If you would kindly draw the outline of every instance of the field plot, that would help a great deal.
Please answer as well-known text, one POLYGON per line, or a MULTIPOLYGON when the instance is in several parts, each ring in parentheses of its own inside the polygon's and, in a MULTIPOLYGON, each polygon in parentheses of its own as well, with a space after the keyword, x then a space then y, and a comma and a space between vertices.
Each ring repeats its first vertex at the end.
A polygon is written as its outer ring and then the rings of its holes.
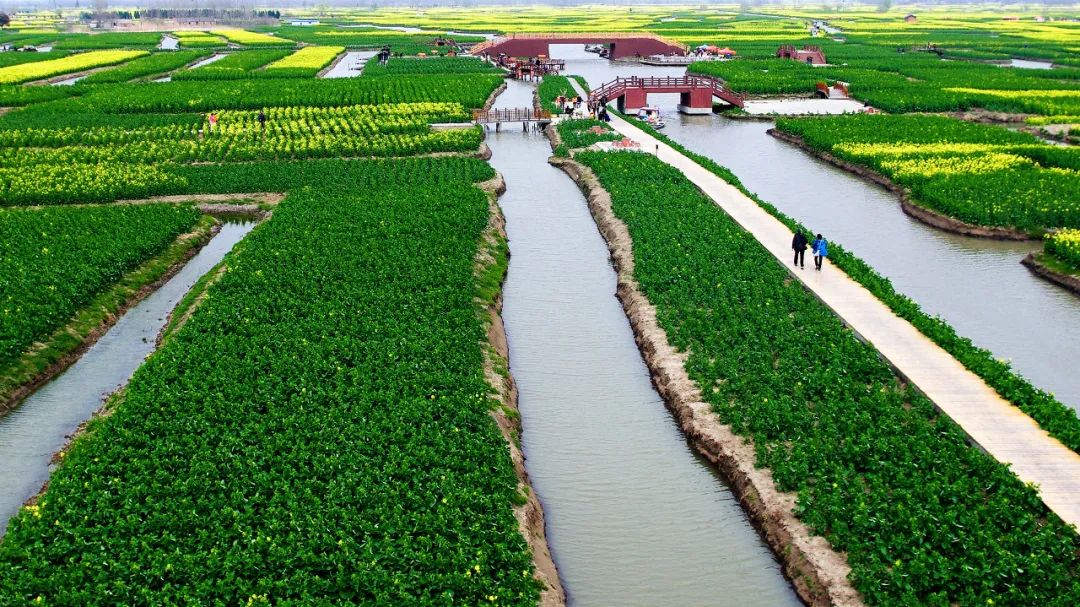
POLYGON ((648 156, 630 153, 583 153, 576 157, 594 169, 612 197, 615 212, 627 225, 634 240, 635 278, 654 305, 673 345, 690 355, 685 366, 721 419, 754 441, 759 465, 770 467, 779 488, 800 494, 796 514, 848 556, 855 586, 875 605, 928 604, 1070 604, 1076 601, 1077 536, 1045 509, 1032 489, 1024 486, 1007 469, 968 444, 963 434, 924 398, 900 384, 873 349, 855 339, 837 318, 788 276, 771 255, 677 171, 648 156))
POLYGON ((79 82, 83 84, 122 83, 141 78, 157 75, 181 68, 208 56, 209 53, 202 51, 180 51, 167 53, 157 53, 136 59, 122 66, 92 74, 79 82))
POLYGON ((474 298, 473 260, 487 219, 487 200, 452 165, 471 161, 449 159, 430 164, 354 165, 353 179, 383 186, 365 191, 307 191, 292 195, 232 260, 232 266, 188 324, 139 371, 110 416, 73 447, 42 501, 19 516, 0 548, 4 601, 90 602, 106 593, 120 600, 183 598, 200 602, 241 603, 263 595, 279 600, 330 600, 337 603, 442 604, 450 597, 467 604, 533 605, 537 596, 528 553, 511 511, 518 485, 502 438, 490 416, 480 348, 484 335, 474 298))
POLYGON ((1037 233, 1048 228, 1080 226, 1080 156, 1075 149, 1048 145, 1029 135, 991 126, 976 125, 948 118, 929 116, 863 116, 779 120, 776 128, 803 138, 811 147, 877 170, 911 190, 913 201, 968 223, 986 226, 1010 228, 1037 233))
MULTIPOLYGON (((13 518, 0 544, 0 604, 538 605, 548 564, 520 454, 507 361, 491 353, 510 339, 494 315, 509 246, 489 191, 502 181, 485 161, 484 130, 470 119, 504 85, 505 71, 460 52, 492 33, 646 32, 688 45, 729 46, 737 58, 689 66, 751 96, 811 96, 824 84, 845 83, 852 96, 888 114, 779 119, 772 134, 904 194, 903 205, 962 226, 1044 239, 1042 259, 1080 270, 1080 154, 1029 134, 1043 127, 1066 142, 1080 112, 1080 29, 1065 21, 1004 20, 1002 11, 929 10, 905 21, 905 11, 632 7, 533 7, 345 9, 254 13, 259 25, 173 32, 183 50, 156 52, 163 32, 70 33, 82 18, 78 11, 19 13, 0 43, 61 48, 48 53, 0 53, 0 389, 36 387, 25 378, 30 354, 48 350, 83 317, 103 300, 152 263, 179 268, 182 242, 197 248, 220 224, 209 212, 257 211, 268 217, 184 298, 151 356, 58 457, 48 487, 13 518), (344 52, 391 47, 388 65, 367 64, 361 78, 318 79, 344 52), (829 61, 818 67, 775 57, 780 45, 819 45, 829 61), (73 87, 37 86, 38 81, 95 70, 73 87), (1047 69, 1006 68, 1016 59, 1043 60, 1047 69), (321 20, 311 27, 287 24, 308 14, 321 20), (193 69, 216 50, 225 58, 193 69)), ((573 158, 595 171, 632 238, 633 276, 715 415, 754 445, 756 461, 779 490, 798 497, 783 508, 827 540, 867 605, 1075 605, 1080 603, 1080 538, 1015 473, 969 443, 963 431, 893 370, 683 174, 646 153, 579 151, 573 158)), ((830 260, 1071 450, 1080 450, 1080 423, 1074 411, 896 291, 875 269, 835 244, 830 260)), ((553 127, 557 154, 623 138, 606 122, 568 119, 553 127)), ((569 76, 550 75, 535 91, 547 110, 558 94, 574 95, 569 76)), ((530 98, 529 83, 512 83, 498 108, 530 98)), ((680 134, 707 120, 719 131, 727 119, 700 115, 679 125, 680 134)), ((739 178, 714 163, 701 164, 738 188, 739 178)), ((117 16, 135 30, 151 20, 117 16)))
MULTIPOLYGON (((317 45, 335 45, 344 46, 350 49, 378 49, 389 45, 394 54, 415 55, 422 53, 429 55, 445 55, 450 47, 435 45, 436 39, 444 35, 436 31, 415 34, 375 28, 349 28, 325 26, 306 27, 284 26, 274 30, 279 36, 300 42, 317 45)), ((453 38, 455 42, 462 44, 481 42, 484 38, 472 36, 463 36, 454 34, 453 38)))
POLYGON ((235 28, 212 29, 210 33, 216 35, 224 37, 230 42, 244 46, 294 46, 293 41, 266 34, 235 28))
POLYGON ((234 52, 223 58, 206 65, 180 71, 173 75, 173 81, 186 80, 228 80, 250 78, 261 76, 277 77, 277 75, 263 71, 255 71, 260 68, 277 61, 289 55, 290 51, 286 49, 275 49, 271 50, 255 50, 240 52, 234 52))
POLYGON ((30 63, 26 63, 0 68, 0 84, 15 84, 48 78, 55 76, 87 69, 120 63, 148 54, 143 51, 94 51, 70 55, 62 58, 30 63))
POLYGON ((193 208, 168 205, 138 205, 110 207, 85 207, 61 211, 57 209, 0 209, 0 229, 3 254, 0 264, 5 279, 0 297, 4 320, 0 334, 0 369, 9 364, 30 345, 66 321, 95 294, 138 264, 159 251, 194 224, 200 215, 193 208))
POLYGON ((103 49, 139 48, 148 50, 158 46, 162 34, 154 32, 106 32, 90 35, 71 34, 61 35, 55 43, 55 49, 74 49, 78 50, 103 49))
POLYGON ((227 46, 227 41, 222 37, 201 31, 177 31, 170 34, 178 39, 181 47, 186 48, 199 48, 222 47, 227 46))
POLYGON ((320 69, 328 64, 336 57, 344 51, 344 47, 336 46, 314 46, 303 48, 286 57, 265 66, 267 70, 286 70, 290 69, 307 71, 312 75, 320 69))

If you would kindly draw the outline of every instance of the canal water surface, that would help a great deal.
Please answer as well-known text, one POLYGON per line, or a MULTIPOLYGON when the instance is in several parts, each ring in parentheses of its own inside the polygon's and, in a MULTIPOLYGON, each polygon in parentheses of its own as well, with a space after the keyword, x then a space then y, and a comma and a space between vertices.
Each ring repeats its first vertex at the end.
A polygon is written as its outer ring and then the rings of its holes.
MULTIPOLYGON (((615 605, 696 606, 700 605, 779 606, 800 604, 771 554, 714 468, 694 454, 651 383, 648 371, 637 349, 631 327, 615 295, 616 277, 604 242, 576 185, 563 173, 546 163, 551 151, 546 137, 506 126, 488 137, 494 167, 505 176, 508 191, 499 200, 506 217, 511 256, 504 292, 504 315, 510 351, 510 367, 518 386, 523 429, 522 443, 530 476, 546 511, 549 543, 573 607, 609 607, 615 605)), ((529 107, 533 88, 512 80, 495 107, 529 107)))
POLYGON ((157 336, 165 324, 167 316, 198 279, 217 264, 256 224, 251 222, 223 224, 220 231, 174 276, 161 287, 122 316, 112 328, 66 371, 31 395, 16 408, 0 419, 0 538, 6 532, 8 522, 25 501, 37 493, 48 479, 51 470, 50 463, 53 454, 62 449, 69 435, 101 406, 104 397, 125 384, 137 368, 154 349, 157 336))

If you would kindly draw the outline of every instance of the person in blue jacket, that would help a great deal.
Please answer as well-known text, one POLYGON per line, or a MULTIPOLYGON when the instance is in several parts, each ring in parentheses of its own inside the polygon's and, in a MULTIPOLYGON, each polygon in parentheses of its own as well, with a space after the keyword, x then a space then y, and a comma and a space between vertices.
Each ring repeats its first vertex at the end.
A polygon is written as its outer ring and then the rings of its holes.
POLYGON ((819 232, 816 237, 811 246, 814 253, 814 257, 815 269, 819 271, 822 269, 823 262, 828 253, 828 243, 819 232))

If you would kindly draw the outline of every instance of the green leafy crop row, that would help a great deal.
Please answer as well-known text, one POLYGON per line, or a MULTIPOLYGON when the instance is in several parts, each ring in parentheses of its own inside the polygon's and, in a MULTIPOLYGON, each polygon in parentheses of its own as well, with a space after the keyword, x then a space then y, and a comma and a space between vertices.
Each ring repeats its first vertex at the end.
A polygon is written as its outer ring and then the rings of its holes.
POLYGON ((937 412, 928 400, 900 383, 872 348, 856 339, 837 317, 788 275, 770 253, 672 167, 644 154, 585 152, 575 158, 593 168, 612 197, 614 211, 627 225, 634 242, 635 279, 654 306, 672 344, 689 355, 686 368, 718 415, 738 433, 754 440, 758 464, 770 468, 780 490, 798 492, 796 514, 849 558, 852 581, 871 605, 1073 605, 1080 601, 1080 540, 1007 468, 967 443, 961 430, 937 412))
POLYGON ((278 106, 306 106, 323 107, 347 105, 434 101, 459 103, 467 108, 482 107, 490 94, 501 82, 501 78, 494 75, 431 75, 385 78, 309 79, 305 78, 232 80, 207 82, 191 82, 185 81, 93 87, 84 96, 31 108, 31 114, 97 113, 102 114, 200 112, 227 109, 255 109, 278 106))
POLYGON ((112 412, 72 446, 38 506, 22 510, 0 546, 0 604, 103 604, 127 603, 383 605, 535 605, 538 597, 528 550, 513 514, 518 482, 504 441, 490 414, 492 403, 482 369, 483 324, 475 300, 474 258, 487 218, 487 198, 461 176, 490 177, 492 171, 477 160, 443 159, 429 162, 349 162, 341 178, 315 189, 295 184, 287 200, 226 259, 228 270, 187 323, 138 370, 112 412))
POLYGON ((195 223, 200 214, 192 208, 170 205, 132 205, 128 206, 0 210, 0 365, 0 369, 7 367, 34 343, 64 324, 97 293, 116 282, 121 276, 163 249, 195 223))

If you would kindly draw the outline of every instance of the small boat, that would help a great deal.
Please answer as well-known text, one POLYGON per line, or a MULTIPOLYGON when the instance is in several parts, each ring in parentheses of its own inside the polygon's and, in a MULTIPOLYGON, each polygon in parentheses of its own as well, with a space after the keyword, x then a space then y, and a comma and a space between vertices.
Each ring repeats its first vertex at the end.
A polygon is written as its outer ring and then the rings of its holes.
POLYGON ((606 48, 602 45, 585 45, 585 51, 593 53, 599 53, 606 48))
POLYGON ((637 118, 647 123, 653 128, 657 130, 663 129, 666 125, 663 119, 659 108, 653 107, 643 107, 638 109, 637 118))

